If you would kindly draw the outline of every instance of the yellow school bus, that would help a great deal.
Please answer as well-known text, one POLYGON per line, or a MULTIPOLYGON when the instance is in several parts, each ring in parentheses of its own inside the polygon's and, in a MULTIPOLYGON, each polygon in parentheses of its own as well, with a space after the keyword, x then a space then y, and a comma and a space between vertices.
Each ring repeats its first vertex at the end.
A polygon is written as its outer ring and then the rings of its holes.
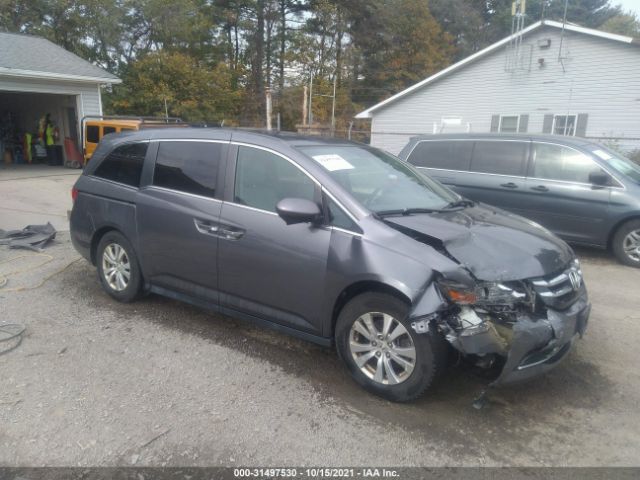
POLYGON ((87 116, 82 119, 82 130, 84 162, 87 163, 96 149, 99 142, 104 135, 148 128, 178 127, 189 126, 179 118, 175 117, 149 117, 119 116, 116 115, 112 116, 87 116))

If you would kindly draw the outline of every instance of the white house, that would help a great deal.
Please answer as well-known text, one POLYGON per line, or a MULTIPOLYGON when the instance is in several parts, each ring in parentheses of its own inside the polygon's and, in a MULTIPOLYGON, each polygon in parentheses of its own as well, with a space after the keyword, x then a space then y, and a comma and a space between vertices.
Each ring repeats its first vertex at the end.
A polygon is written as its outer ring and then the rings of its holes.
MULTIPOLYGON (((102 115, 101 85, 120 83, 120 79, 44 38, 36 36, 0 32, 0 133, 7 137, 22 133, 35 131, 39 118, 49 112, 59 130, 62 144, 64 138, 70 138, 77 143, 79 138, 79 124, 84 115, 102 115)), ((13 138, 0 138, 6 148, 13 138)))
POLYGON ((510 36, 480 51, 358 114, 356 118, 371 118, 371 144, 397 154, 413 135, 443 132, 502 132, 547 133, 588 137, 627 150, 640 149, 640 39, 545 20, 534 23, 517 35, 510 36))

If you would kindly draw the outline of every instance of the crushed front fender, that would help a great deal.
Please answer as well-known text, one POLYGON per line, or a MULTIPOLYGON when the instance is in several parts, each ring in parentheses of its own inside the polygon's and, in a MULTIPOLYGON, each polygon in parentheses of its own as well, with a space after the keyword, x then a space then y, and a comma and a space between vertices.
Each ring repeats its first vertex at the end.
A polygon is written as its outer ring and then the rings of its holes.
POLYGON ((448 305, 437 287, 432 283, 425 290, 408 317, 412 327, 418 334, 431 332, 430 325, 436 326, 454 348, 465 356, 474 356, 478 358, 500 358, 504 362, 498 377, 490 385, 495 386, 519 382, 544 374, 559 364, 569 353, 577 337, 581 337, 586 330, 591 309, 586 290, 583 285, 574 303, 564 311, 547 308, 544 314, 519 312, 513 324, 507 325, 484 313, 480 316, 472 305, 460 309, 454 316, 458 319, 463 319, 466 326, 462 329, 453 328, 447 313, 448 305))

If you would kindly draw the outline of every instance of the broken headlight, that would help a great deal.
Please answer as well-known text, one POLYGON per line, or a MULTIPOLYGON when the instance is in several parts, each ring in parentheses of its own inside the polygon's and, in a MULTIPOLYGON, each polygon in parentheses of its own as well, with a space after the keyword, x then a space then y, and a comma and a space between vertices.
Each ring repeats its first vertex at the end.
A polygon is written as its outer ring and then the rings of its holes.
POLYGON ((484 282, 478 283, 472 287, 441 279, 438 284, 443 294, 452 302, 459 305, 474 305, 478 304, 495 305, 511 305, 518 302, 523 302, 527 300, 528 294, 525 289, 517 286, 504 283, 494 282, 484 282))

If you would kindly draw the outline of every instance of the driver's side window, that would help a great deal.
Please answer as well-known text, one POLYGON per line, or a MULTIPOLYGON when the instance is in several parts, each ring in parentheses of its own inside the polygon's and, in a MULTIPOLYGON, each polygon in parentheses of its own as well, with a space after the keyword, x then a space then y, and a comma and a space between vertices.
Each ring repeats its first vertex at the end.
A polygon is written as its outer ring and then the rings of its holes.
POLYGON ((302 171, 290 162, 279 156, 267 151, 250 147, 240 146, 238 152, 235 181, 234 202, 243 205, 275 213, 277 203, 284 198, 303 198, 315 201, 315 183, 302 171))
POLYGON ((605 173, 589 156, 570 148, 558 145, 541 143, 534 143, 534 161, 533 170, 530 176, 536 178, 588 184, 590 183, 589 176, 592 172, 605 173))

